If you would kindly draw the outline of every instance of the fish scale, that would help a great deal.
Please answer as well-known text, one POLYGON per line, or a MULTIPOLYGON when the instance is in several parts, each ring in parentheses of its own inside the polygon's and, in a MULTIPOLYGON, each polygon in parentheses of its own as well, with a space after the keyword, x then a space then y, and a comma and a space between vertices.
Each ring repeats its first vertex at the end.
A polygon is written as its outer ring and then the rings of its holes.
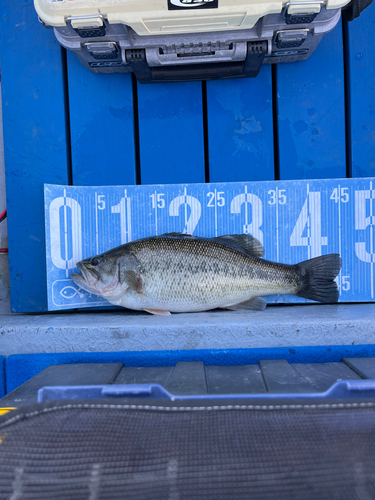
POLYGON ((341 266, 341 258, 335 254, 321 257, 293 266, 271 262, 256 256, 263 254, 263 248, 259 241, 249 235, 235 235, 209 239, 174 234, 146 238, 123 245, 98 256, 82 261, 76 265, 82 270, 83 275, 73 274, 71 276, 78 286, 104 297, 113 304, 137 310, 146 310, 155 314, 201 311, 217 308, 264 309, 263 299, 251 300, 264 295, 287 293, 313 295, 318 292, 314 289, 319 285, 323 301, 337 301, 337 286, 333 281, 341 266))
POLYGON ((182 240, 183 244, 177 244, 173 251, 163 248, 171 243, 167 240, 160 240, 154 245, 140 249, 134 247, 134 251, 144 270, 143 276, 145 281, 145 294, 149 297, 156 299, 159 307, 169 307, 169 310, 185 310, 223 305, 227 306, 247 300, 253 295, 260 292, 261 296, 269 290, 270 282, 265 283, 258 277, 252 258, 234 251, 226 247, 215 244, 212 248, 215 252, 207 252, 205 246, 206 242, 198 240, 190 241, 182 240), (159 260, 155 266, 155 259, 159 260))

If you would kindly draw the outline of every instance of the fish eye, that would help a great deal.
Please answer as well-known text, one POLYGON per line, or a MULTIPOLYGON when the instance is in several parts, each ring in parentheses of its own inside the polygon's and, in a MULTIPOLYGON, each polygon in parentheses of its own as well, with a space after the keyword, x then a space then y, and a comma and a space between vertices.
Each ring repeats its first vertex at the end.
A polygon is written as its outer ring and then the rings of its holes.
POLYGON ((99 258, 96 257, 91 260, 91 264, 94 266, 97 266, 98 265, 100 261, 99 258))

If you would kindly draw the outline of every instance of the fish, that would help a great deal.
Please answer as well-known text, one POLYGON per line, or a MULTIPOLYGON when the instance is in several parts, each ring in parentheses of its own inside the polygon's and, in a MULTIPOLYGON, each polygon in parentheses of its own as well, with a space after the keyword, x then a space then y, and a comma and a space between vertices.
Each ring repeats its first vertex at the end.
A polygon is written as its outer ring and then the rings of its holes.
POLYGON ((129 242, 101 254, 79 261, 77 266, 81 273, 73 273, 69 276, 79 288, 102 297, 112 304, 134 310, 145 311, 155 315, 167 315, 174 313, 206 311, 219 308, 233 310, 264 310, 267 304, 263 296, 278 294, 290 294, 324 303, 338 302, 339 292, 335 279, 340 271, 342 262, 339 254, 322 255, 293 265, 282 264, 263 259, 264 249, 260 241, 250 234, 238 234, 207 238, 177 233, 166 233, 129 242))

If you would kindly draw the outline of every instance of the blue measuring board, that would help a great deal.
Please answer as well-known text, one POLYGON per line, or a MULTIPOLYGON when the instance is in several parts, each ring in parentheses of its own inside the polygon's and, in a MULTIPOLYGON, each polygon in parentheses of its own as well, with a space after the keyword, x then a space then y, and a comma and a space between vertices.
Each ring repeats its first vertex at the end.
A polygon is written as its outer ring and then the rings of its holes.
MULTIPOLYGON (((228 183, 88 187, 45 185, 45 205, 48 309, 54 310, 108 305, 108 301, 79 289, 70 278, 70 274, 77 271, 76 264, 79 260, 102 253, 127 242, 152 235, 174 232, 210 237, 228 234, 252 234, 264 244, 266 260, 292 264, 324 254, 338 253, 342 256, 343 266, 337 281, 340 291, 340 301, 374 301, 375 293, 374 273, 375 255, 375 178, 350 179, 248 182, 228 183)), ((266 299, 269 303, 287 302, 306 302, 306 300, 292 296, 271 296, 266 299)))

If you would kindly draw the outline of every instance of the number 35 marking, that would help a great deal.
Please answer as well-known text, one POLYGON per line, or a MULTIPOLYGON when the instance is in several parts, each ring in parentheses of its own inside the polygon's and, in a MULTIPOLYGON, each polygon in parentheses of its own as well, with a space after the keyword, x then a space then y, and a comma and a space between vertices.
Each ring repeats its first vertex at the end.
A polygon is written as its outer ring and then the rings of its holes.
POLYGON ((283 189, 282 190, 276 189, 278 190, 269 190, 268 193, 270 196, 270 200, 267 202, 271 205, 275 205, 278 200, 278 204, 282 205, 286 204, 287 199, 285 194, 283 194, 287 191, 283 189))

